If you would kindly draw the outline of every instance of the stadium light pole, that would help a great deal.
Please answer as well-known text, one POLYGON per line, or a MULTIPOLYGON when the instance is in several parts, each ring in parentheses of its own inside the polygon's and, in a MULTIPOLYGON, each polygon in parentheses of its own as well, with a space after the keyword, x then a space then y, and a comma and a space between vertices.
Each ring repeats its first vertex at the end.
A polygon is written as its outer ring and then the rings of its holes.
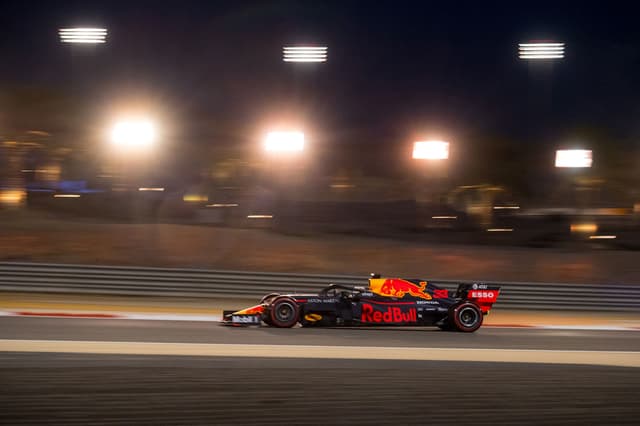
POLYGON ((585 177, 585 173, 579 173, 579 171, 584 171, 591 168, 593 163, 593 154, 591 150, 583 149, 563 149, 556 150, 555 161, 555 167, 559 169, 565 169, 573 170, 568 175, 564 175, 560 178, 569 185, 570 185, 577 199, 578 205, 584 210, 590 203, 591 191, 585 191, 589 186, 585 187, 581 177, 585 177))
POLYGON ((105 28, 91 28, 77 27, 75 28, 61 28, 58 32, 61 43, 84 44, 102 44, 106 43, 106 39, 109 31, 105 28))
POLYGON ((266 134, 264 142, 264 150, 269 154, 275 155, 286 154, 294 154, 304 152, 305 144, 305 134, 301 131, 273 131, 266 134))
POLYGON ((571 149, 569 150, 556 150, 555 163, 555 168, 592 168, 593 156, 591 150, 577 149, 571 149))
POLYGON ((264 137, 262 146, 265 157, 265 171, 269 184, 274 192, 277 201, 293 197, 296 190, 299 186, 304 176, 301 172, 303 169, 308 155, 304 155, 306 149, 304 132, 300 130, 278 130, 268 132, 264 137))
POLYGON ((128 119, 119 121, 113 126, 111 134, 111 141, 114 147, 123 152, 129 152, 133 150, 147 150, 152 146, 156 138, 156 131, 155 127, 151 121, 147 119, 128 119))
POLYGON ((157 138, 157 134, 155 126, 151 120, 144 118, 128 118, 116 122, 111 129, 110 138, 115 165, 120 175, 120 183, 124 188, 128 185, 135 174, 140 172, 142 166, 148 166, 153 146, 157 138))
POLYGON ((520 59, 525 60, 534 61, 547 60, 545 61, 553 60, 564 59, 565 55, 565 43, 560 42, 532 41, 531 42, 519 43, 518 48, 518 54, 520 59))
POLYGON ((308 63, 321 63, 327 61, 328 47, 326 46, 283 46, 283 62, 308 63))
MULTIPOLYGON (((532 126, 526 137, 532 144, 537 140, 546 139, 551 131, 552 122, 548 118, 553 116, 553 71, 555 66, 563 61, 565 57, 565 42, 551 40, 531 40, 518 43, 518 59, 527 65, 528 73, 530 78, 526 88, 526 99, 527 113, 530 117, 530 121, 537 124, 532 126)), ((539 187, 539 177, 534 174, 527 178, 531 186, 539 187)))
POLYGON ((414 141, 412 157, 415 160, 447 160, 449 157, 449 142, 437 140, 429 140, 425 141, 414 141))
POLYGON ((437 140, 422 140, 413 142, 412 159, 420 164, 417 171, 418 177, 418 186, 416 192, 416 199, 418 202, 433 201, 437 199, 445 190, 447 182, 447 169, 449 157, 450 145, 449 141, 437 140))

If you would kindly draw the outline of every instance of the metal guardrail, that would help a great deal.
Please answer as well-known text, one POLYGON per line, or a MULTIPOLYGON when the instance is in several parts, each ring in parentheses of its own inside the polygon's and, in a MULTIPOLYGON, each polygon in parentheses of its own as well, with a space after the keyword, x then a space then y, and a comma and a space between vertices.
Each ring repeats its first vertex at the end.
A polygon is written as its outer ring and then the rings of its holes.
MULTIPOLYGON (((166 268, 94 266, 90 265, 23 263, 0 263, 0 291, 146 296, 150 297, 165 296, 199 298, 258 298, 270 292, 308 292, 315 293, 330 283, 349 285, 367 285, 367 276, 318 275, 166 268)), ((503 287, 496 307, 511 309, 564 310, 629 311, 640 312, 640 285, 603 285, 475 281, 503 287)), ((452 290, 462 283, 474 283, 463 279, 459 281, 431 279, 434 284, 452 290)))

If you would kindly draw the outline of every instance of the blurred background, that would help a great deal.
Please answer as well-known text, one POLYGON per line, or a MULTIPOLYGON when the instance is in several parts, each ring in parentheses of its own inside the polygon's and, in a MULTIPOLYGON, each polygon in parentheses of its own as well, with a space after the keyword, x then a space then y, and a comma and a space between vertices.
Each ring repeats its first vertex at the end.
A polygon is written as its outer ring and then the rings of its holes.
MULTIPOLYGON (((273 2, 188 2, 108 4, 66 1, 48 5, 25 2, 6 2, 0 19, 6 34, 0 42, 0 205, 4 238, 0 251, 3 260, 42 260, 237 267, 244 251, 231 245, 251 232, 282 253, 293 246, 276 236, 297 236, 295 251, 330 237, 347 247, 372 244, 352 239, 361 236, 422 244, 454 244, 515 247, 634 250, 640 248, 640 108, 635 94, 640 93, 640 56, 633 18, 622 9, 554 7, 527 11, 501 5, 432 6, 419 4, 307 3, 281 1, 273 2), (120 232, 139 242, 125 254, 107 239, 120 232), (189 231, 216 241, 215 245, 189 244, 189 231), (222 251, 235 261, 226 263, 219 255, 193 262, 204 252, 222 251)), ((301 266, 315 271, 323 266, 301 266)))
POLYGON ((451 424, 636 424, 640 411, 636 398, 640 387, 640 97, 640 35, 636 8, 622 2, 479 2, 234 0, 22 1, 0 1, 0 397, 0 424, 255 424, 451 424), (422 278, 454 290, 461 281, 501 286, 499 300, 475 334, 446 332, 433 327, 247 327, 218 327, 223 312, 253 305, 268 292, 318 292, 327 284, 364 285, 371 271, 386 277, 422 278))

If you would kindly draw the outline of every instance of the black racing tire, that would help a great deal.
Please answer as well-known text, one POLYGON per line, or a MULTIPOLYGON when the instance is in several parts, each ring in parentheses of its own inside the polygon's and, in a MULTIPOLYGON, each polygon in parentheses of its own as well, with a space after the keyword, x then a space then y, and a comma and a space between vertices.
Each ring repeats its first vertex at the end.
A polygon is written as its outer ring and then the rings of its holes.
POLYGON ((269 322, 265 321, 266 323, 275 327, 284 328, 290 328, 298 323, 300 313, 300 309, 296 301, 289 297, 279 297, 274 300, 270 307, 268 318, 269 322))
MULTIPOLYGON (((263 304, 268 304, 275 298, 280 296, 280 294, 278 293, 270 293, 261 298, 260 302, 258 303, 263 304)), ((263 316, 262 320, 268 325, 273 327, 273 324, 271 320, 269 315, 263 315, 263 316)))
POLYGON ((449 321, 452 325, 454 329, 463 332, 475 332, 482 325, 483 319, 483 313, 477 304, 467 301, 450 307, 449 316, 449 321))
POLYGON ((262 297, 259 303, 261 304, 270 302, 272 300, 281 295, 278 293, 271 293, 267 295, 263 297, 262 297))

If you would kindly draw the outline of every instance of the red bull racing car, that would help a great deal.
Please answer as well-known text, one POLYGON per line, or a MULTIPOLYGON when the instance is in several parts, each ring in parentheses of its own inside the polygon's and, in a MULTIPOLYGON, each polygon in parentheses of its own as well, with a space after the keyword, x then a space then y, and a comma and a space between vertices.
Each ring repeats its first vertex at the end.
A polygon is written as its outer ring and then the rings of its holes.
POLYGON ((380 326, 384 325, 407 326, 436 326, 444 330, 467 332, 475 332, 482 324, 484 315, 488 314, 499 294, 501 288, 480 283, 468 284, 460 284, 454 292, 421 280, 390 278, 382 278, 376 274, 372 274, 367 287, 361 286, 348 286, 332 284, 323 289, 317 294, 270 294, 263 297, 259 304, 245 309, 234 311, 224 311, 222 324, 235 326, 264 325, 286 328, 300 324, 305 327, 314 326, 380 326))

